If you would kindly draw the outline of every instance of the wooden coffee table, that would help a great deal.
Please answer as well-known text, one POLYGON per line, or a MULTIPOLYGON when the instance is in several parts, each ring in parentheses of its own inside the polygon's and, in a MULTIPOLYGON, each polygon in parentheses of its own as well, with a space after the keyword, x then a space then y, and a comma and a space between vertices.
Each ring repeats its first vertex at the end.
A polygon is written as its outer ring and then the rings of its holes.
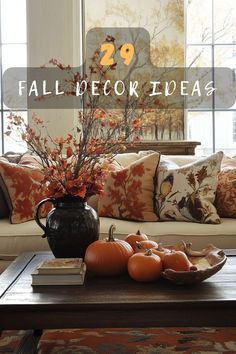
POLYGON ((139 283, 132 280, 127 276, 108 278, 95 277, 88 275, 83 286, 43 286, 32 287, 30 274, 45 257, 49 257, 50 252, 30 253, 25 253, 18 257, 0 277, 0 329, 33 329, 91 327, 143 327, 166 326, 236 326, 236 250, 227 250, 228 259, 221 271, 207 280, 195 286, 180 286, 174 285, 165 280, 160 280, 154 283, 139 283))

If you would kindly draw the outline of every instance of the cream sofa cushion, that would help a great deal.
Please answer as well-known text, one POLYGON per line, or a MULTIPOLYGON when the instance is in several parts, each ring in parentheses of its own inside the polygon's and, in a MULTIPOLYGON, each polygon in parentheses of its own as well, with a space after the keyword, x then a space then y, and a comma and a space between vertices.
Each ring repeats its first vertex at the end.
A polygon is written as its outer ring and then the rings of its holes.
POLYGON ((168 159, 173 162, 177 164, 178 166, 182 166, 198 161, 201 157, 193 155, 162 155, 161 157, 164 159, 168 159))
POLYGON ((103 238, 107 237, 108 230, 111 224, 115 224, 116 228, 115 237, 123 239, 125 238, 127 234, 135 232, 138 230, 147 234, 149 238, 157 242, 160 242, 164 244, 174 244, 183 241, 187 242, 192 242, 193 248, 197 249, 205 247, 207 244, 211 243, 220 248, 236 248, 236 219, 222 218, 221 220, 221 224, 214 225, 210 224, 199 224, 188 222, 188 223, 181 221, 155 222, 136 222, 120 220, 116 220, 109 218, 101 217, 101 233, 100 237, 103 238))
POLYGON ((21 224, 10 224, 8 219, 1 219, 0 222, 0 259, 5 259, 6 255, 14 257, 19 254, 23 252, 31 251, 36 250, 38 251, 49 250, 47 239, 41 237, 42 231, 39 227, 34 220, 29 221, 21 224))
MULTIPOLYGON (((115 237, 124 239, 127 234, 135 232, 139 229, 148 235, 151 239, 164 244, 171 244, 180 242, 182 240, 192 242, 195 249, 205 247, 207 243, 212 243, 220 248, 236 248, 236 219, 224 218, 221 219, 221 224, 217 225, 205 224, 199 224, 191 223, 171 221, 167 222, 136 222, 112 219, 113 218, 100 217, 100 238, 106 238, 111 224, 116 224, 116 230, 115 237)), ((42 231, 38 226, 34 220, 29 221, 19 225, 9 224, 8 219, 0 219, 0 261, 8 261, 13 259, 22 252, 33 251, 42 251, 49 250, 47 239, 41 237, 42 231)))
MULTIPOLYGON (((153 151, 148 150, 146 151, 141 151, 138 153, 129 153, 117 154, 115 157, 116 161, 124 167, 128 166, 132 163, 148 154, 153 153, 153 151)), ((193 155, 161 155, 161 158, 168 159, 172 161, 178 165, 178 166, 182 166, 196 161, 201 157, 193 155)))
POLYGON ((118 154, 115 156, 115 160, 123 167, 125 168, 129 166, 131 164, 139 159, 151 154, 155 153, 155 151, 151 150, 147 150, 143 151, 139 151, 138 153, 128 153, 118 154))

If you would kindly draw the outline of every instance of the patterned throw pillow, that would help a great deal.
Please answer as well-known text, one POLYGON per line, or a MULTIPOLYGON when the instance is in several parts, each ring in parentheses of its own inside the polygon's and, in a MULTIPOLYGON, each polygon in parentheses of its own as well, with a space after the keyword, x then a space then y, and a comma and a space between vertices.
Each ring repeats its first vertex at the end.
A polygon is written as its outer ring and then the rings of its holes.
POLYGON ((215 194, 217 186, 217 176, 220 169, 221 162, 223 155, 221 151, 207 158, 202 159, 198 161, 179 168, 163 169, 158 170, 156 196, 157 210, 160 220, 190 221, 195 222, 216 224, 220 223, 220 219, 214 206, 215 194))
MULTIPOLYGON (((11 223, 21 223, 29 220, 34 219, 35 206, 43 199, 46 197, 46 191, 41 184, 43 176, 39 169, 27 167, 22 166, 8 162, 0 161, 0 186, 2 189, 10 210, 10 219, 11 223)), ((49 210, 49 206, 47 205, 41 208, 42 211, 41 216, 46 216, 49 210)))
POLYGON ((116 171, 110 173, 107 179, 104 190, 104 195, 99 199, 98 210, 100 216, 114 217, 115 218, 130 220, 147 221, 157 221, 158 219, 154 211, 154 180, 159 163, 160 157, 160 153, 153 153, 138 160, 131 164, 129 167, 116 171))
POLYGON ((217 185, 215 204, 218 214, 222 217, 227 217, 236 218, 236 158, 229 159, 231 158, 224 158, 222 165, 222 169, 218 175, 218 187, 217 185))

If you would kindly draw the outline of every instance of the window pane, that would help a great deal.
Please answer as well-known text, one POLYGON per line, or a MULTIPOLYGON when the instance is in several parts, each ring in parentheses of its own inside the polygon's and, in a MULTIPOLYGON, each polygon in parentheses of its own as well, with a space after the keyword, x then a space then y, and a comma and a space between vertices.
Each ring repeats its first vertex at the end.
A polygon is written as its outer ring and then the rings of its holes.
MULTIPOLYGON (((231 105, 231 101, 230 97, 232 96, 232 92, 236 92, 236 45, 224 46, 220 45, 216 45, 214 50, 215 52, 215 67, 227 67, 235 70, 233 76, 232 81, 229 86, 229 81, 226 82, 227 86, 224 91, 225 95, 225 97, 219 97, 219 102, 221 100, 227 104, 227 98, 228 96, 230 101, 229 105, 231 105), (228 94, 227 92, 228 89, 228 94)), ((234 102, 234 105, 227 108, 236 108, 236 102, 234 102)), ((216 79, 216 86, 218 84, 216 79)), ((221 80, 220 76, 218 80, 221 80)), ((217 80, 217 76, 216 74, 216 78, 217 80)), ((216 91, 216 95, 217 97, 217 93, 216 91)), ((227 107, 227 105, 226 106, 223 107, 227 107)), ((220 82, 219 85, 220 87, 220 82)))
POLYGON ((236 44, 234 45, 216 45, 215 48, 215 66, 218 67, 228 67, 234 69, 236 69, 236 44))
POLYGON ((188 0, 187 11, 187 43, 212 43, 212 25, 211 27, 212 21, 211 15, 212 13, 211 8, 212 4, 212 0, 188 0))
POLYGON ((188 112, 187 119, 187 139, 201 142, 201 145, 196 148, 196 154, 199 155, 207 155, 212 153, 213 151, 213 143, 212 128, 213 130, 212 121, 212 112, 188 112))
POLYGON ((235 43, 236 39, 236 11, 235 0, 214 0, 214 25, 215 29, 214 34, 216 43, 235 43))
POLYGON ((187 48, 186 59, 186 63, 187 67, 191 66, 192 67, 211 67, 212 65, 212 51, 211 46, 203 46, 199 45, 197 46, 193 46, 189 45, 187 48))
POLYGON ((195 95, 192 97, 190 94, 187 98, 187 107, 192 110, 195 109, 211 109, 213 106, 213 96, 206 96, 203 89, 205 85, 213 79, 212 72, 212 46, 193 46, 189 45, 187 49, 186 62, 186 67, 199 68, 205 68, 198 70, 188 70, 186 79, 193 83, 198 80, 201 84, 202 90, 202 98, 195 95))
MULTIPOLYGON (((9 136, 4 135, 4 152, 12 151, 15 152, 24 152, 27 150, 27 146, 25 142, 19 141, 19 136, 18 138, 16 134, 12 134, 9 138, 9 136)), ((7 117, 9 116, 10 112, 4 112, 4 130, 5 132, 8 124, 8 120, 7 117)), ((24 112, 14 112, 21 115, 25 120, 27 123, 27 119, 28 115, 26 111, 24 112)))
POLYGON ((3 72, 7 69, 13 67, 26 67, 27 63, 27 56, 26 45, 20 44, 15 44, 17 45, 11 44, 4 44, 6 45, 2 45, 2 62, 3 72))
POLYGON ((216 150, 222 150, 224 151, 226 155, 236 155, 236 111, 231 112, 225 111, 223 112, 216 112, 215 115, 215 130, 216 146, 216 150))
MULTIPOLYGON (((6 44, 2 45, 2 62, 3 72, 7 69, 13 67, 26 67, 27 63, 27 60, 26 45, 22 44, 16 44, 18 45, 12 44, 6 44)), ((7 102, 11 102, 13 99, 14 103, 8 107, 4 104, 3 107, 5 109, 9 109, 9 107, 22 107, 21 103, 19 106, 16 103, 18 99, 19 101, 19 97, 12 97, 11 99, 11 94, 12 90, 10 89, 9 91, 10 93, 8 98, 8 89, 5 85, 3 92, 5 96, 4 99, 7 102)), ((9 87, 11 87, 11 83, 9 81, 9 87)), ((14 77, 13 79, 13 85, 14 83, 14 77)), ((20 100, 21 102, 21 97, 20 100)))
POLYGON ((1 34, 3 43, 26 43, 26 0, 1 0, 1 34))

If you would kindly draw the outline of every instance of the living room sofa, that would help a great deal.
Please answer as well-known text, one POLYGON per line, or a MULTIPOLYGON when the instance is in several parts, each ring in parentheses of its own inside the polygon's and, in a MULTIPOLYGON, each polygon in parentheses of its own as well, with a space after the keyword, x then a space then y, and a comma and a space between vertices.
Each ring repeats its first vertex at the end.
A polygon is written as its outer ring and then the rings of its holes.
MULTIPOLYGON (((165 244, 175 244, 181 242, 181 240, 191 242, 193 249, 199 249, 204 248, 207 244, 211 243, 220 248, 236 248, 236 218, 221 218, 221 224, 203 224, 191 222, 178 221, 148 222, 140 222, 121 220, 104 217, 100 217, 100 237, 104 238, 108 235, 108 230, 111 224, 116 224, 116 232, 115 237, 124 239, 127 234, 135 232, 139 230, 147 234, 151 240, 165 244)), ((8 219, 0 219, 0 271, 3 271, 20 253, 28 251, 41 251, 50 250, 46 239, 41 237, 42 231, 38 226, 34 220, 29 221, 19 224, 11 224, 8 219)), ((140 153, 124 153, 116 156, 116 160, 125 167, 140 158, 140 153)), ((196 161, 200 158, 196 156, 182 156, 168 156, 168 158, 179 166, 182 166, 196 161)), ((91 202, 92 206, 96 209, 96 197, 91 202)))

